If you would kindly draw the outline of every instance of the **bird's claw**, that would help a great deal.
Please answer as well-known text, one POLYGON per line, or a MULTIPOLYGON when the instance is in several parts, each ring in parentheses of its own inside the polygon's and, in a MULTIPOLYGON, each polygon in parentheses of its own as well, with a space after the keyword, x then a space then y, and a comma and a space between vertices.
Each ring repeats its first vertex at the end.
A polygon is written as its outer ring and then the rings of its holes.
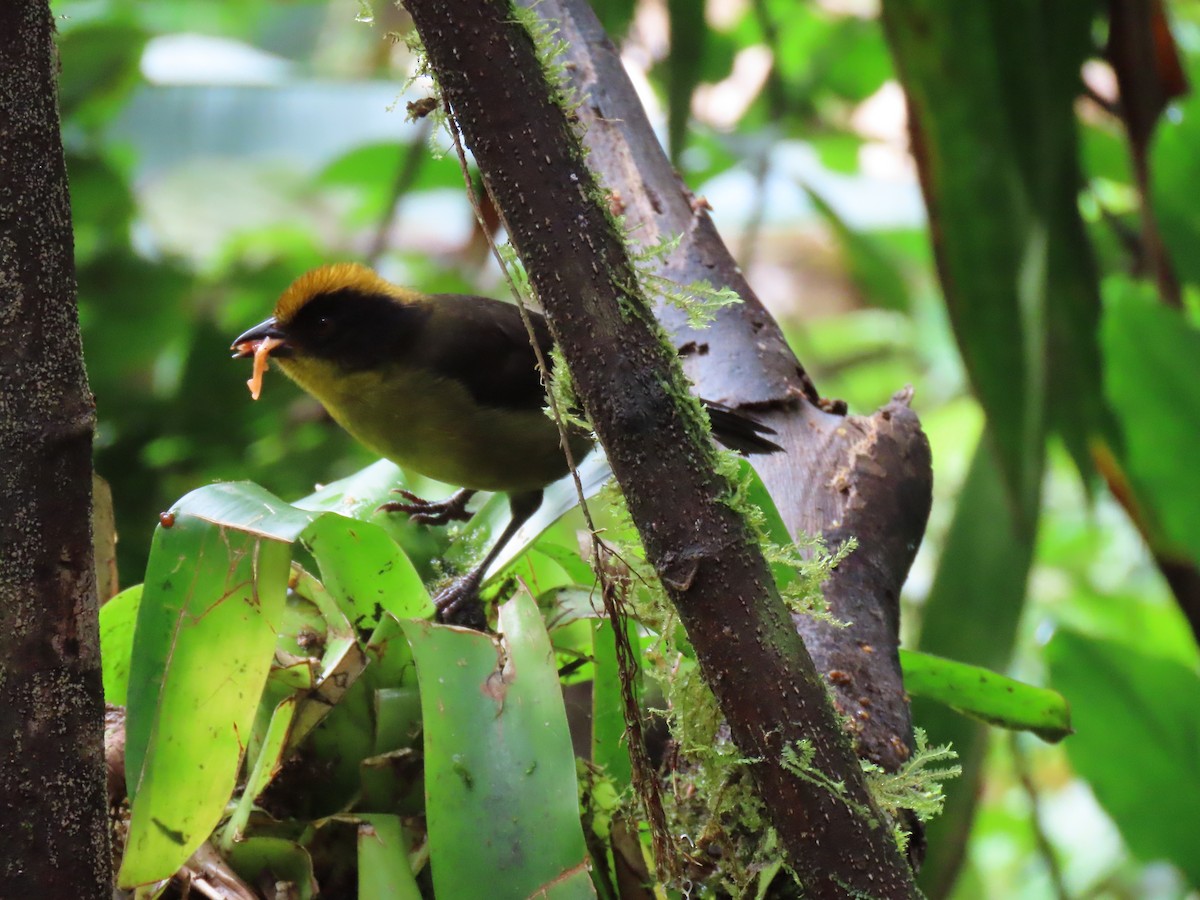
POLYGON ((447 499, 439 501, 430 501, 422 498, 410 491, 398 489, 392 492, 402 495, 408 502, 393 501, 385 503, 378 507, 378 511, 407 514, 412 522, 419 525, 441 526, 455 520, 462 521, 470 520, 471 516, 465 509, 471 494, 463 491, 457 492, 447 499))
POLYGON ((483 604, 478 595, 479 587, 479 579, 475 573, 471 573, 450 584, 435 596, 433 600, 436 610, 437 621, 446 624, 470 628, 480 631, 486 631, 488 626, 483 604))

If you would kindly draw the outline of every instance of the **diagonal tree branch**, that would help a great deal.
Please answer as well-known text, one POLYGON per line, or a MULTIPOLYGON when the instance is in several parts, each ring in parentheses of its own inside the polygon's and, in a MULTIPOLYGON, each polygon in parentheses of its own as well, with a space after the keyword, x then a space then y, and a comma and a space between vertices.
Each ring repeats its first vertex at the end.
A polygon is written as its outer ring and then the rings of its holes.
POLYGON ((641 243, 649 245, 674 236, 683 236, 677 251, 661 263, 659 274, 683 284, 702 280, 737 291, 744 303, 718 310, 716 323, 702 332, 690 328, 680 311, 666 306, 656 310, 684 359, 685 371, 702 395, 736 407, 750 408, 775 429, 788 452, 754 461, 792 534, 822 535, 832 547, 853 536, 859 546, 826 583, 825 596, 837 618, 852 624, 842 630, 800 615, 795 619, 819 671, 828 677, 838 708, 849 717, 859 754, 893 771, 908 758, 912 748, 911 720, 897 656, 900 590, 922 538, 931 502, 932 478, 929 445, 909 404, 911 391, 900 391, 889 404, 869 416, 845 416, 823 410, 817 391, 718 235, 702 203, 688 191, 664 153, 614 47, 586 0, 522 0, 558 31, 565 44, 563 62, 582 100, 577 113, 584 125, 588 162, 641 243))
POLYGON ((714 456, 673 354, 664 343, 638 285, 624 242, 595 183, 563 107, 551 96, 531 39, 506 1, 486 0, 466 4, 445 0, 408 0, 407 6, 428 52, 428 58, 529 274, 578 391, 624 493, 647 552, 686 628, 707 681, 715 692, 736 744, 746 757, 792 866, 810 897, 914 897, 917 890, 885 823, 866 791, 860 769, 833 714, 824 686, 780 599, 763 557, 740 515, 724 502, 730 486, 714 472, 714 456))

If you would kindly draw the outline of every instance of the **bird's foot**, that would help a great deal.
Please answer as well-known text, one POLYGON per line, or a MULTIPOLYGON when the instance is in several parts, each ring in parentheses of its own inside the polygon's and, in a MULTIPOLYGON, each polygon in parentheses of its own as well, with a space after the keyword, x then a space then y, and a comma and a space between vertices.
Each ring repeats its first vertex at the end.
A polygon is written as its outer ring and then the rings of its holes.
POLYGON ((425 525, 444 525, 454 520, 465 521, 471 519, 471 514, 467 512, 466 506, 474 491, 464 489, 456 492, 445 500, 437 501, 426 500, 407 490, 399 489, 393 492, 404 497, 408 502, 393 501, 380 505, 378 511, 407 513, 414 524, 425 525))
POLYGON ((443 624, 455 625, 485 632, 488 628, 486 616, 483 604, 479 596, 480 575, 479 571, 473 571, 454 581, 435 596, 433 600, 436 610, 436 619, 443 624))

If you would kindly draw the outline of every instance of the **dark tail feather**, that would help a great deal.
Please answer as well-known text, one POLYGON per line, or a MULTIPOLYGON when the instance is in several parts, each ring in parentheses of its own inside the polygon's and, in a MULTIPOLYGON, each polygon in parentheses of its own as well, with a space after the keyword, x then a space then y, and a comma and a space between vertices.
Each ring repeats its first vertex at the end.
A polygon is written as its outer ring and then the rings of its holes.
POLYGON ((701 401, 709 415, 714 438, 725 447, 745 455, 780 452, 784 448, 763 436, 777 434, 774 430, 739 411, 713 401, 702 399, 701 401))

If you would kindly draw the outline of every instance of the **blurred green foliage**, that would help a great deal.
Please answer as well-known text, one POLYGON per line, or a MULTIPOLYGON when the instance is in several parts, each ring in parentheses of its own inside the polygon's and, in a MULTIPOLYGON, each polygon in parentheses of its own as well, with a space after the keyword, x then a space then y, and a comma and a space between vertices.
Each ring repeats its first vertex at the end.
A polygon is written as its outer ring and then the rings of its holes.
MULTIPOLYGON (((1121 122, 1095 102, 1078 100, 1077 61, 1087 57, 1092 89, 1104 90, 1101 19, 1073 24, 1070 54, 1051 38, 1046 3, 957 5, 963 27, 923 33, 952 44, 985 78, 942 73, 919 107, 979 186, 933 223, 962 253, 954 270, 957 285, 997 299, 949 311, 929 251, 890 47, 872 3, 766 0, 696 4, 595 0, 599 14, 655 91, 649 102, 690 187, 714 201, 717 222, 824 393, 869 411, 909 381, 934 451, 935 503, 928 535, 905 592, 908 641, 1062 689, 1074 704, 1079 735, 1054 748, 974 734, 971 752, 980 786, 978 815, 948 818, 966 857, 934 863, 937 894, 959 897, 1181 897, 1196 889, 1194 863, 1159 830, 1165 822, 1182 829, 1188 745, 1178 703, 1195 691, 1196 642, 1143 540, 1090 464, 1097 439, 1126 476, 1155 552, 1193 569, 1200 561, 1200 498, 1190 457, 1200 403, 1196 238, 1200 220, 1196 96, 1170 106, 1150 148, 1151 201, 1184 293, 1184 310, 1164 310, 1146 274, 1138 197, 1121 122), (1064 257, 1015 320, 1018 262, 1035 225, 1064 257), (1026 480, 1021 542, 1003 537, 1006 492, 1026 480), (975 450, 1005 415, 1013 440, 975 450), (1046 78, 1046 103, 1025 110, 1018 99, 1046 78), (998 447, 1012 458, 985 469, 980 456, 998 447)), ((229 340, 266 316, 288 282, 313 264, 372 255, 388 277, 427 291, 503 291, 463 200, 457 164, 427 151, 424 126, 404 121, 404 106, 428 87, 404 87, 413 62, 397 36, 410 26, 395 6, 343 0, 173 0, 56 0, 61 61, 61 104, 73 203, 81 318, 90 380, 99 408, 96 467, 114 488, 122 586, 141 582, 159 512, 210 481, 251 480, 290 500, 372 461, 277 372, 256 404, 246 394, 247 364, 228 360, 229 340), (398 196, 411 153, 418 164, 398 196)), ((1184 70, 1200 73, 1200 6, 1182 2, 1170 9, 1184 70)), ((445 534, 391 526, 424 577, 446 547, 445 534)), ((331 812, 357 770, 322 783, 331 812)), ((905 3, 901 11, 936 17, 946 5, 905 3)), ((297 861, 292 844, 247 850, 297 861)), ((367 710, 365 691, 345 708, 367 710)), ((949 737, 927 722, 934 744, 949 737)), ((377 751, 363 730, 363 756, 377 751)))

